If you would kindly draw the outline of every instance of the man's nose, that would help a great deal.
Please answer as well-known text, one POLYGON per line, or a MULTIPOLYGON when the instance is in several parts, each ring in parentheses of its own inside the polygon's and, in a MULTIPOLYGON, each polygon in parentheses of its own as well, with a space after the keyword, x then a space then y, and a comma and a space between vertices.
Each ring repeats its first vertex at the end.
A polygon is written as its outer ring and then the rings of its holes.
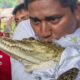
POLYGON ((41 32, 43 37, 46 38, 50 36, 51 34, 51 26, 48 26, 50 25, 46 22, 42 22, 41 32))

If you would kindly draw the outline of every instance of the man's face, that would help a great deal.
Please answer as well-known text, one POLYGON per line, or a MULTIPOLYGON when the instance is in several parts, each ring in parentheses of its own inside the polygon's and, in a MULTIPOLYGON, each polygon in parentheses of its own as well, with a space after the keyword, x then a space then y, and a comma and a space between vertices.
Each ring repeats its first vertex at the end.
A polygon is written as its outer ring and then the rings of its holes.
POLYGON ((61 6, 61 4, 57 1, 59 0, 37 0, 33 1, 33 2, 29 4, 29 15, 31 22, 32 28, 34 29, 35 33, 41 40, 46 41, 51 41, 56 39, 60 39, 59 38, 68 34, 70 34, 74 32, 77 27, 77 25, 75 13, 72 13, 70 8, 69 7, 65 7, 65 8, 61 6))
POLYGON ((20 23, 19 22, 23 21, 24 20, 28 19, 28 11, 26 10, 20 10, 22 11, 17 11, 16 16, 15 14, 15 19, 16 25, 20 23))

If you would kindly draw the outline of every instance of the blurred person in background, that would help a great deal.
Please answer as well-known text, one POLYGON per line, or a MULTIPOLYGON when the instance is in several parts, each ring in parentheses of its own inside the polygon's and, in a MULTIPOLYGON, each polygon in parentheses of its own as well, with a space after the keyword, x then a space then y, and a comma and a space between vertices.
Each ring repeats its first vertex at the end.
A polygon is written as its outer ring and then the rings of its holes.
POLYGON ((28 14, 29 16, 28 10, 29 9, 25 8, 24 3, 22 3, 18 5, 14 8, 13 12, 14 18, 16 25, 17 26, 20 22, 29 18, 28 14))
POLYGON ((28 7, 25 7, 23 3, 19 5, 13 10, 13 16, 14 14, 15 21, 17 25, 12 36, 12 39, 21 40, 24 38, 29 38, 29 36, 35 37, 35 35, 31 26, 30 23, 28 9, 28 7), (27 13, 27 15, 23 15, 26 13, 27 13), (25 11, 26 9, 27 11, 25 11), (24 10, 24 8, 25 8, 25 9, 24 10), (21 13, 21 11, 22 11, 22 12, 21 13), (19 23, 19 24, 18 25, 18 23, 19 23))
POLYGON ((14 39, 15 40, 16 39, 16 40, 22 40, 23 38, 29 38, 31 36, 31 37, 35 37, 35 35, 30 23, 30 20, 29 20, 29 12, 28 12, 28 7, 25 6, 23 3, 17 6, 17 7, 13 10, 13 15, 14 15, 15 21, 17 25, 16 28, 15 28, 14 33, 13 32, 12 39, 14 39), (25 10, 27 10, 27 11, 25 11, 27 13, 27 15, 25 15, 22 13, 22 16, 20 12, 20 10, 24 11, 24 8, 25 8, 25 10), (20 21, 20 24, 19 21, 20 21), (20 14, 18 15, 18 14, 20 14), (20 15, 20 16, 19 15, 20 15), (19 23, 19 24, 18 24, 19 23))
POLYGON ((3 28, 4 26, 3 32, 3 34, 4 32, 3 37, 12 37, 12 36, 17 25, 22 21, 28 19, 28 12, 27 8, 24 7, 24 3, 22 3, 18 5, 13 9, 12 15, 13 14, 12 16, 8 18, 4 17, 3 19, 4 23, 3 28))

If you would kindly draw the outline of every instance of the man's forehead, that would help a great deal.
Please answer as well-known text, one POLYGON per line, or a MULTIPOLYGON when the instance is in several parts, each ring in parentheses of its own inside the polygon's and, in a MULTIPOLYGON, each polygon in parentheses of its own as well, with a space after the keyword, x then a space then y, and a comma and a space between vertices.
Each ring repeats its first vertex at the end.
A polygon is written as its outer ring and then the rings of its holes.
POLYGON ((53 14, 58 13, 61 11, 64 11, 65 10, 64 7, 63 8, 59 2, 58 1, 56 5, 56 2, 51 2, 56 0, 44 0, 40 1, 40 0, 36 2, 31 4, 28 8, 30 14, 38 14, 36 13, 44 14, 49 13, 47 14, 52 14, 55 13, 53 14), (47 1, 48 1, 48 2, 47 3, 47 1), (43 3, 43 4, 42 5, 42 3, 43 3))
MULTIPOLYGON (((29 3, 39 1, 51 1, 49 0, 28 0, 29 3)), ((57 0, 51 0, 54 1, 59 1, 57 0)))
MULTIPOLYGON (((39 3, 34 3, 33 5, 33 2, 31 6, 30 4, 28 11, 29 9, 29 15, 32 20, 32 18, 36 19, 37 18, 41 20, 46 18, 49 17, 47 18, 51 17, 62 16, 66 14, 67 12, 67 14, 72 11, 70 9, 69 7, 62 7, 60 3, 55 4, 57 3, 56 2, 50 3, 52 2, 48 3, 43 4, 45 3, 41 4, 43 2, 41 1, 45 2, 48 1, 46 0, 42 0, 42 1, 39 0, 41 3, 37 4, 39 3)), ((54 0, 48 0, 49 1, 56 1, 54 0)))
POLYGON ((51 7, 55 8, 57 6, 55 5, 60 6, 62 7, 61 3, 57 0, 37 0, 35 1, 34 1, 28 5, 28 9, 33 8, 31 9, 37 10, 35 9, 40 9, 44 7, 46 9, 51 7))
POLYGON ((29 0, 28 4, 29 3, 30 3, 34 2, 32 3, 37 2, 42 2, 42 3, 50 1, 48 2, 56 2, 54 1, 58 2, 57 1, 59 2, 59 0, 29 0))
POLYGON ((33 7, 35 10, 37 6, 37 8, 42 8, 43 5, 45 8, 45 5, 48 9, 49 6, 53 6, 57 5, 61 6, 61 5, 58 0, 35 0, 37 1, 33 1, 33 2, 29 4, 28 9, 32 7, 33 7), (35 5, 35 9, 34 7, 35 5))

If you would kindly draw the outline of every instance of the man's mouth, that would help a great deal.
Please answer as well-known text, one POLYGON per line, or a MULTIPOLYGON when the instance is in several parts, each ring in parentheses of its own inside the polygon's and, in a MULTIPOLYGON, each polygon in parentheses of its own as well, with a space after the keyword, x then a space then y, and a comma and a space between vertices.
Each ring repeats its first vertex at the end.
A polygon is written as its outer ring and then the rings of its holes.
POLYGON ((46 38, 37 37, 38 40, 45 43, 54 43, 56 39, 55 38, 53 39, 52 37, 46 38))

